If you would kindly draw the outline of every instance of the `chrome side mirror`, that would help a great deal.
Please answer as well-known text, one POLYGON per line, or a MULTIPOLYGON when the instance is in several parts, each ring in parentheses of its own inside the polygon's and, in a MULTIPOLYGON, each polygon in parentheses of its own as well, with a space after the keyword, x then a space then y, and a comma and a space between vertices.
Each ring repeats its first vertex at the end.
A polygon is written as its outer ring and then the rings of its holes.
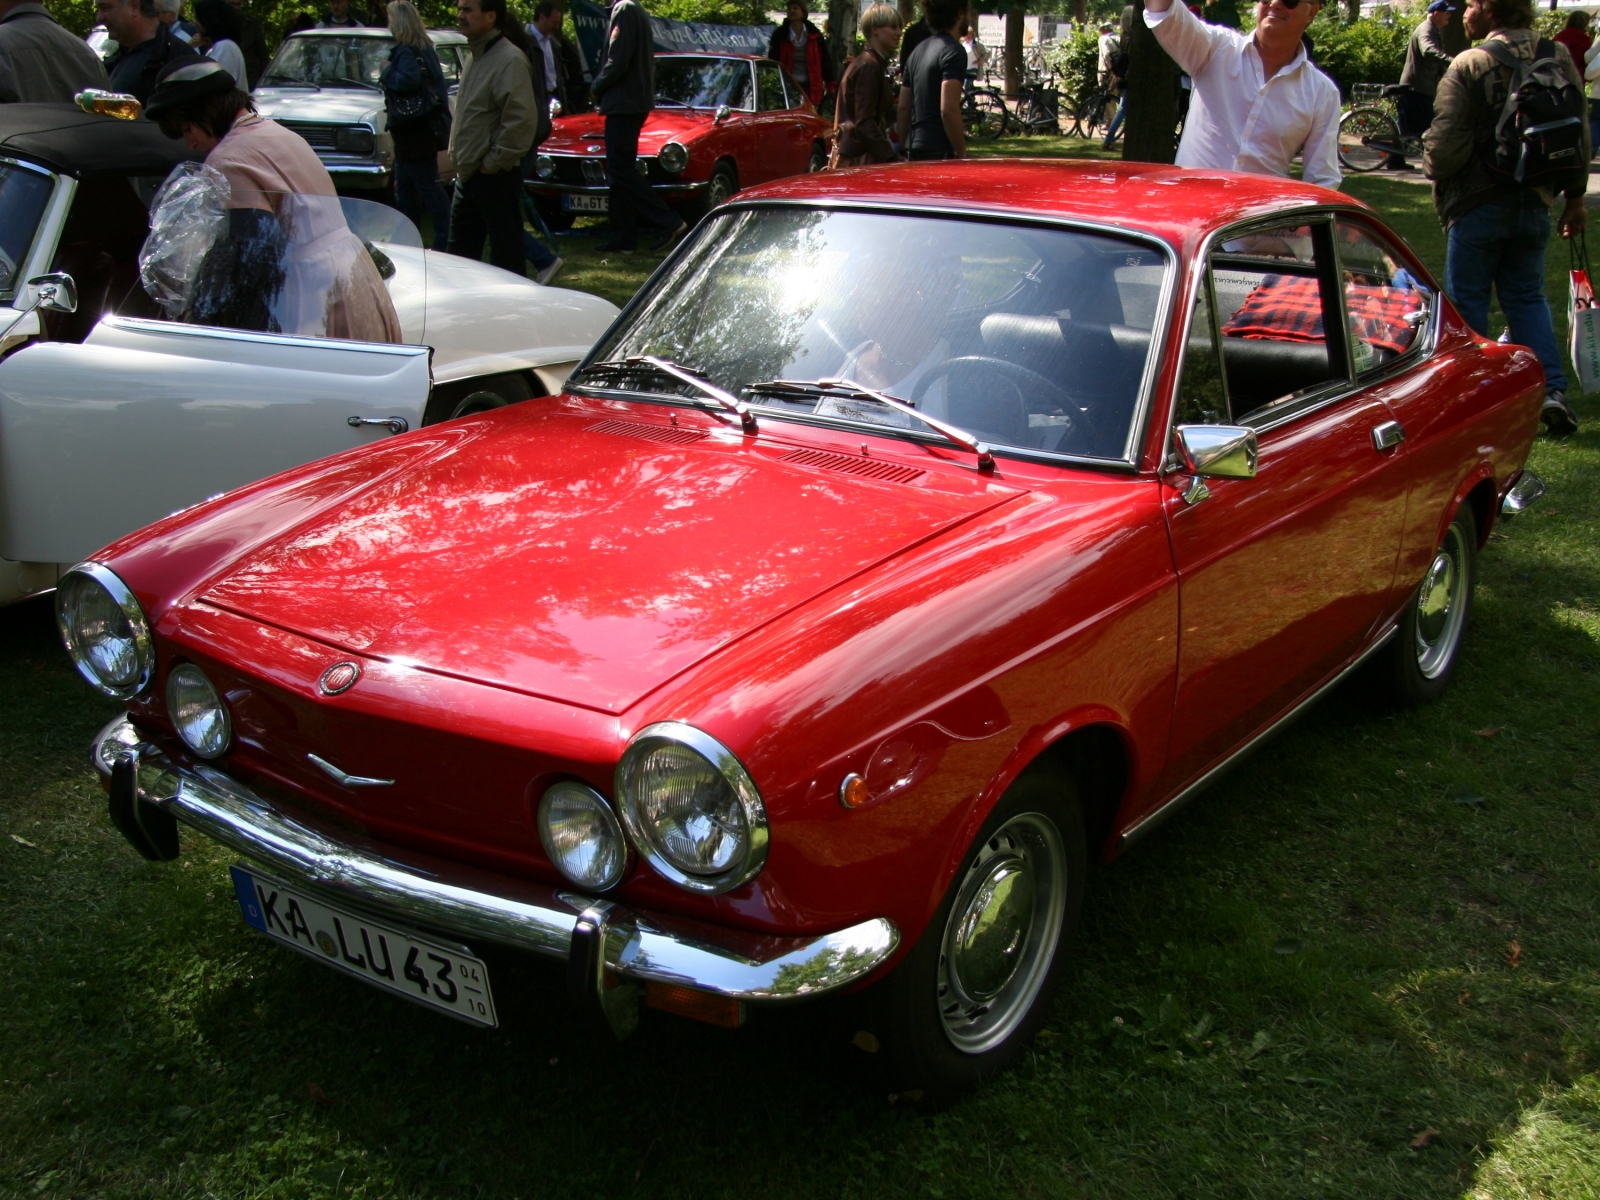
POLYGON ((1186 469, 1197 477, 1254 478, 1258 465, 1258 443, 1256 431, 1250 427, 1215 425, 1179 425, 1175 429, 1177 447, 1186 469))
POLYGON ((73 313, 78 308, 78 296, 75 282, 70 275, 64 272, 51 272, 28 280, 28 286, 37 289, 33 307, 47 311, 73 313))
POLYGON ((714 123, 719 124, 728 119, 731 114, 731 108, 725 103, 718 105, 714 113, 714 123))

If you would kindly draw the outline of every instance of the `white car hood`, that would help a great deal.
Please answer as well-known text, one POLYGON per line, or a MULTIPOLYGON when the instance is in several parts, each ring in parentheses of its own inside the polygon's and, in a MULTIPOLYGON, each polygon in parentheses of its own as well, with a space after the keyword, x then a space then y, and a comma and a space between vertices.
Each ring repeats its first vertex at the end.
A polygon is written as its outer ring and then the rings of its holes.
POLYGON ((383 107, 383 98, 380 92, 325 87, 319 91, 303 88, 259 87, 251 94, 260 115, 269 119, 340 124, 373 123, 383 107))

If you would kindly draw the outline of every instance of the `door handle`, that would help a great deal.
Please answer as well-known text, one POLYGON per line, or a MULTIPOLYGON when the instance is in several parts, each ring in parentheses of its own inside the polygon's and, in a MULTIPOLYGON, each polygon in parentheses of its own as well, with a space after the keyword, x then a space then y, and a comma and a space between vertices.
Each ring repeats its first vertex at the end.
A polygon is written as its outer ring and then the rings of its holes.
POLYGON ((1372 429, 1371 434, 1375 449, 1381 452, 1392 448, 1400 444, 1405 438, 1405 432, 1402 426, 1396 421, 1391 420, 1379 424, 1372 429))
POLYGON ((388 428, 395 435, 407 432, 410 424, 406 418, 397 416, 392 417, 378 418, 352 416, 347 419, 348 426, 357 428, 365 426, 379 426, 388 428))

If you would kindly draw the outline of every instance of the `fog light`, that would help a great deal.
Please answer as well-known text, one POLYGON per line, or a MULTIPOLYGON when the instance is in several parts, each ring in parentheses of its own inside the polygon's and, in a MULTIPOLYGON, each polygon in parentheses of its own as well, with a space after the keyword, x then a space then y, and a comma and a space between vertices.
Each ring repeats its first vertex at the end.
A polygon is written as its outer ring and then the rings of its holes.
POLYGON ((668 142, 659 151, 658 160, 665 171, 673 174, 680 172, 687 166, 688 158, 688 152, 684 146, 676 142, 668 142))
POLYGON ((174 668, 168 676, 166 692, 169 716, 183 741, 198 756, 209 759, 219 756, 227 750, 231 742, 231 723, 227 708, 206 675, 195 664, 183 663, 174 668))
POLYGON ((336 129, 334 138, 335 147, 339 152, 354 154, 371 154, 375 148, 375 136, 372 130, 364 126, 349 126, 336 129))
POLYGON ((553 179, 555 173, 555 165, 553 160, 549 155, 541 154, 535 158, 535 174, 537 178, 545 180, 553 179))
POLYGON ((722 996, 680 986, 660 983, 651 981, 646 986, 646 1003, 648 1007, 727 1028, 739 1028, 744 1022, 746 1013, 743 1002, 731 997, 722 996))
POLYGON ((574 781, 563 781, 554 785, 543 794, 538 811, 538 826, 542 844, 550 860, 566 878, 579 887, 589 891, 606 891, 620 882, 626 866, 626 845, 619 822, 607 802, 593 789, 574 781))

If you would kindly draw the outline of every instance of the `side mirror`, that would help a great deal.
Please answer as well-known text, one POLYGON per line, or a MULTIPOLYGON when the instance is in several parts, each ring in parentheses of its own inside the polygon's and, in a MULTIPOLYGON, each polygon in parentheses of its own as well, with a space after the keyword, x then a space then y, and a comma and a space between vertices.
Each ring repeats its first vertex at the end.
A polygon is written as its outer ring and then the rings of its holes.
POLYGON ((1258 443, 1256 431, 1250 427, 1213 425, 1180 425, 1175 430, 1177 447, 1187 470, 1195 476, 1225 478, 1254 478, 1258 465, 1258 443))
POLYGON ((47 311, 73 313, 78 308, 78 296, 75 282, 70 275, 64 272, 54 272, 38 276, 27 281, 29 286, 38 289, 33 307, 47 311))
POLYGON ((728 119, 731 114, 731 109, 726 103, 718 105, 714 113, 714 123, 719 124, 728 119))

